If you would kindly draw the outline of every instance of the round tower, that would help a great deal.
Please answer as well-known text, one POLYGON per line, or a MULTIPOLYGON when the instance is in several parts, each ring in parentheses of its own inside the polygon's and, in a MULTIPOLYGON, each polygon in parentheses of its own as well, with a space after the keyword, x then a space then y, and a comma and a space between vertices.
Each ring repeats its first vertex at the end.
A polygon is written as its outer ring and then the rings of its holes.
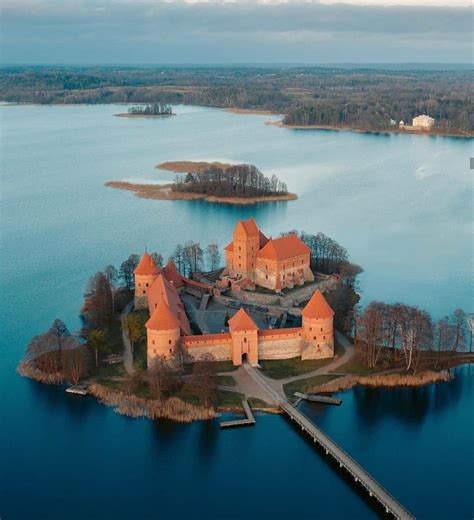
POLYGON ((304 342, 302 354, 302 359, 313 359, 333 357, 334 353, 334 341, 333 320, 334 312, 327 302, 319 289, 314 292, 314 293, 302 312, 302 334, 304 342))
POLYGON ((134 272, 135 284, 135 309, 147 308, 148 304, 148 291, 151 286, 159 274, 159 271, 150 255, 146 251, 142 257, 134 272))
POLYGON ((173 314, 163 299, 154 310, 150 318, 146 323, 147 333, 147 365, 149 369, 152 368, 155 361, 158 357, 168 359, 173 356, 178 342, 180 338, 180 324, 178 320, 173 314))

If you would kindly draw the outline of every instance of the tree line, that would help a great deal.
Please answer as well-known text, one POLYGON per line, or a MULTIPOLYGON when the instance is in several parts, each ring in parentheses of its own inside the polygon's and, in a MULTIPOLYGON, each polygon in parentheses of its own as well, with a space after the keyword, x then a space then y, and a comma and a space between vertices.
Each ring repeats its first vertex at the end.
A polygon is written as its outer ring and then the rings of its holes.
POLYGON ((472 353, 473 333, 473 320, 461 309, 457 309, 450 315, 434 321, 428 312, 419 308, 400 303, 390 304, 376 301, 370 303, 356 318, 355 341, 362 353, 364 363, 368 368, 373 369, 377 367, 400 366, 407 370, 416 371, 424 364, 437 368, 443 363, 449 362, 456 353, 468 349, 472 353))
POLYGON ((311 124, 336 126, 343 125, 371 130, 384 130, 390 125, 390 120, 410 122, 413 116, 426 113, 435 118, 437 126, 448 132, 452 130, 474 131, 474 102, 472 95, 473 72, 469 70, 398 70, 307 67, 272 68, 246 67, 187 68, 183 67, 151 68, 143 69, 123 68, 28 67, 3 67, 0 79, 0 99, 12 102, 48 103, 134 103, 193 104, 211 106, 270 110, 285 115, 284 122, 290 124, 307 125, 311 124))
POLYGON ((128 113, 134 115, 172 115, 172 106, 161 103, 151 103, 153 104, 148 104, 144 106, 139 105, 128 108, 128 113))
POLYGON ((186 192, 204 194, 226 197, 237 197, 242 198, 252 197, 286 195, 289 192, 285 183, 280 181, 276 175, 269 177, 265 176, 258 168, 252 165, 244 164, 240 164, 225 168, 212 166, 207 169, 196 172, 190 172, 185 175, 177 176, 172 187, 173 191, 186 192))

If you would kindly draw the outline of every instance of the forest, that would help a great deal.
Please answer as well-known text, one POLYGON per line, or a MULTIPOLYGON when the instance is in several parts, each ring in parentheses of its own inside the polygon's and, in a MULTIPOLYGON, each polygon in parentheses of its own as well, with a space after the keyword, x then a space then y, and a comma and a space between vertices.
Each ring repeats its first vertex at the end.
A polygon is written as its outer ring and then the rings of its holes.
POLYGON ((403 68, 399 70, 376 68, 293 67, 169 67, 128 67, 3 67, 0 73, 0 101, 49 104, 99 103, 136 103, 191 104, 227 108, 263 109, 284 115, 284 124, 341 126, 376 131, 385 130, 402 120, 409 123, 414 116, 425 113, 435 118, 437 129, 446 133, 474 132, 474 104, 472 94, 473 71, 463 68, 447 70, 403 68))
POLYGON ((201 171, 189 173, 181 176, 177 176, 172 186, 172 190, 181 192, 207 194, 222 197, 237 197, 242 198, 285 195, 288 193, 286 184, 280 181, 275 174, 271 178, 267 177, 255 166, 246 164, 240 164, 224 168, 213 166, 201 171))

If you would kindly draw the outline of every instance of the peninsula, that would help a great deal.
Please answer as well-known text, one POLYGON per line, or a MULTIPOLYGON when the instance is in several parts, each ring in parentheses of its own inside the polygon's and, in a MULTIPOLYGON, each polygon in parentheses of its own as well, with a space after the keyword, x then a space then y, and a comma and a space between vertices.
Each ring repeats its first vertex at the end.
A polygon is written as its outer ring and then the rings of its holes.
POLYGON ((162 200, 205 200, 209 202, 233 204, 252 204, 264 202, 291 201, 297 198, 296 194, 289 193, 286 184, 280 181, 275 174, 270 178, 263 175, 254 165, 240 164, 233 165, 216 162, 177 161, 159 164, 157 168, 170 171, 186 173, 186 175, 178 175, 173 183, 161 184, 138 184, 121 181, 109 181, 104 184, 108 187, 133 191, 137 197, 162 200))

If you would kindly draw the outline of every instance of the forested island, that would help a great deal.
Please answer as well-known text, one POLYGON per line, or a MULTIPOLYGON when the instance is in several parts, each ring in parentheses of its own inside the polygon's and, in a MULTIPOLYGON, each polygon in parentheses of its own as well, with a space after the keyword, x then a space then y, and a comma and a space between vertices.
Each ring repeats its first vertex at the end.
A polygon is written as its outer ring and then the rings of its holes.
POLYGON ((416 116, 425 113, 435 118, 435 133, 471 136, 474 131, 474 104, 472 93, 473 72, 466 68, 439 70, 420 67, 377 68, 295 67, 166 67, 141 68, 131 67, 25 67, 3 67, 0 77, 0 101, 51 104, 100 103, 192 104, 250 111, 267 111, 284 115, 283 124, 292 126, 318 126, 371 131, 398 131, 393 122, 409 122, 416 116))
POLYGON ((172 168, 177 168, 180 172, 187 171, 186 175, 177 175, 173 183, 165 184, 138 184, 119 181, 109 181, 105 185, 109 187, 134 191, 137 197, 164 200, 187 200, 204 199, 211 202, 238 204, 252 204, 260 202, 286 201, 296 199, 296 195, 288 192, 286 184, 280 181, 276 175, 267 178, 256 166, 246 164, 228 165, 229 164, 184 161, 172 163, 165 163, 165 169, 176 171, 172 168))
POLYGON ((172 106, 160 103, 152 103, 145 105, 141 105, 130 107, 126 113, 115 114, 116 117, 165 117, 175 115, 172 111, 172 106))

